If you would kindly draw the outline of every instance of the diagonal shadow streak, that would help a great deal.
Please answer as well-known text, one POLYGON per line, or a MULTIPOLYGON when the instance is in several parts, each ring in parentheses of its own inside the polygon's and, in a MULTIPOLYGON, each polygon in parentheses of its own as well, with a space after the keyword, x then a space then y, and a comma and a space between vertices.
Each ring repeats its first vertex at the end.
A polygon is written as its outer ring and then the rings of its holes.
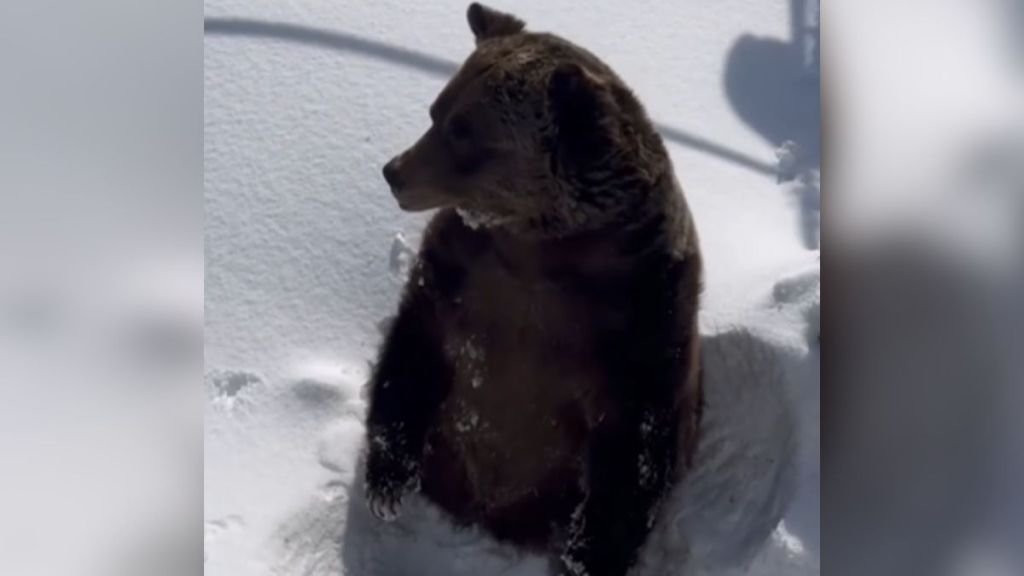
POLYGON ((292 24, 235 18, 205 18, 204 23, 204 35, 259 37, 270 38, 345 52, 359 53, 374 59, 400 64, 407 67, 424 71, 436 76, 448 78, 457 71, 459 65, 450 61, 381 42, 341 32, 292 24))
MULTIPOLYGON (((293 24, 241 18, 205 18, 204 23, 204 34, 214 36, 258 37, 280 40, 344 52, 354 52, 378 60, 398 64, 447 79, 458 70, 459 65, 455 62, 347 33, 293 24)), ((656 123, 656 127, 665 139, 709 154, 762 174, 775 175, 776 170, 774 166, 710 141, 669 126, 656 123)))

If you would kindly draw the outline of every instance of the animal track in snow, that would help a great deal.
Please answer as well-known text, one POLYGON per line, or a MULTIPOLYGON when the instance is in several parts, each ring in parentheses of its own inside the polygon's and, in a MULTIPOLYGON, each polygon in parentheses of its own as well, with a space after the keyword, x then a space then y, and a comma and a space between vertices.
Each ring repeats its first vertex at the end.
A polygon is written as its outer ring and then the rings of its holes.
POLYGON ((333 361, 317 360, 303 363, 292 370, 288 380, 290 384, 289 391, 293 399, 298 401, 300 411, 327 411, 332 418, 340 416, 352 419, 361 419, 365 408, 365 400, 359 395, 368 377, 369 370, 360 365, 333 361))
POLYGON ((772 295, 774 302, 781 308, 791 308, 800 310, 807 324, 806 333, 808 342, 815 342, 820 340, 820 269, 815 269, 781 280, 773 286, 772 295))
POLYGON ((820 273, 816 270, 781 280, 773 286, 773 297, 776 303, 783 305, 807 301, 809 299, 815 299, 820 297, 820 273))
POLYGON ((337 480, 333 480, 326 483, 319 488, 318 492, 325 502, 333 502, 337 501, 343 503, 348 499, 349 486, 344 482, 337 480))
POLYGON ((310 379, 304 379, 298 381, 293 384, 291 390, 295 397, 303 403, 315 406, 331 406, 343 402, 346 398, 344 391, 336 386, 321 381, 310 379))
POLYGON ((206 522, 204 529, 204 536, 214 538, 223 533, 243 528, 245 525, 245 519, 239 515, 234 514, 206 522))
POLYGON ((206 376, 208 391, 211 395, 211 403, 231 411, 244 396, 246 391, 255 385, 261 384, 263 380, 257 375, 250 372, 234 370, 214 370, 206 376))
POLYGON ((214 542, 227 534, 241 530, 245 527, 246 523, 243 517, 233 514, 224 517, 208 521, 204 525, 204 563, 208 559, 210 546, 214 542))

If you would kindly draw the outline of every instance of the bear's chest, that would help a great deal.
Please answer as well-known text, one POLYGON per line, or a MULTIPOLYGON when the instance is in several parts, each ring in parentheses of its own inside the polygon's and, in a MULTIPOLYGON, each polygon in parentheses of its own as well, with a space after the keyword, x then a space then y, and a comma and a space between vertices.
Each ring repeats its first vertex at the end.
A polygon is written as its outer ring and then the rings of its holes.
POLYGON ((595 319, 602 311, 568 287, 542 277, 519 277, 494 264, 484 263, 468 273, 463 290, 457 295, 445 317, 444 342, 445 353, 456 375, 456 388, 471 391, 488 388, 487 397, 522 404, 521 400, 578 396, 581 387, 589 389, 598 383, 591 380, 600 361, 596 353, 597 343, 600 337, 595 319), (579 381, 585 373, 590 379, 579 381))
POLYGON ((566 287, 547 280, 518 278, 495 266, 481 266, 467 275, 465 287, 445 312, 444 349, 453 374, 452 390, 441 409, 441 426, 446 437, 462 455, 471 483, 489 494, 488 498, 494 503, 515 501, 579 456, 584 447, 587 430, 602 415, 606 374, 597 351, 598 329, 594 319, 600 312, 566 287))

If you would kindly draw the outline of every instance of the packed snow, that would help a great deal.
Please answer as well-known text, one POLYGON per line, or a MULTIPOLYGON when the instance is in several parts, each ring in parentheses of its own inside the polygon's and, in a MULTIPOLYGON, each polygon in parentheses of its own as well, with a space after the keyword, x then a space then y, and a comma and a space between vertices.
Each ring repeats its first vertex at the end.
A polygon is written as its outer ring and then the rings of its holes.
MULTIPOLYGON (((379 174, 385 161, 412 143, 428 123, 427 108, 453 68, 473 49, 462 0, 426 3, 207 0, 205 52, 206 358, 204 572, 209 575, 399 576, 468 575, 545 576, 546 561, 505 547, 474 530, 455 530, 434 506, 412 497, 396 522, 384 524, 370 514, 362 494, 360 464, 366 405, 362 390, 428 216, 401 213, 379 174)), ((533 1, 493 3, 525 19, 530 29, 555 31, 600 55, 634 88, 663 132, 697 223, 707 267, 701 316, 708 394, 703 439, 695 468, 675 491, 643 551, 636 573, 654 576, 680 574, 819 575, 819 281, 818 223, 820 219, 816 2, 727 0, 711 3, 669 3, 642 10, 615 0, 557 3, 533 1)), ((478 350, 467 347, 465 361, 479 364, 478 350)), ((467 414, 467 432, 481 423, 467 414)))

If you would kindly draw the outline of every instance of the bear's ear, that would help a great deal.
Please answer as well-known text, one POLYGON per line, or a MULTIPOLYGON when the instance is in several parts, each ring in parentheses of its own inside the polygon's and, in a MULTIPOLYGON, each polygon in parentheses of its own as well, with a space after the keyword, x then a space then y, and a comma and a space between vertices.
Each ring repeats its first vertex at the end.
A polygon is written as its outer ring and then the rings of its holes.
POLYGON ((608 120, 614 107, 609 89, 605 83, 576 63, 562 63, 549 76, 547 91, 552 118, 557 129, 559 147, 567 161, 582 164, 600 157, 609 145, 612 134, 608 126, 608 120))
POLYGON ((486 39, 515 34, 523 31, 525 23, 516 17, 490 8, 475 2, 469 5, 467 12, 467 20, 478 44, 486 39))
POLYGON ((590 100, 597 97, 597 93, 601 88, 601 83, 579 65, 571 62, 567 62, 558 65, 551 73, 548 83, 548 95, 554 107, 559 108, 570 105, 583 104, 585 100, 590 100))
POLYGON ((585 129, 588 125, 595 127, 606 113, 605 108, 609 99, 607 87, 603 82, 577 64, 572 62, 560 64, 551 74, 548 81, 548 98, 554 118, 561 128, 585 129))

